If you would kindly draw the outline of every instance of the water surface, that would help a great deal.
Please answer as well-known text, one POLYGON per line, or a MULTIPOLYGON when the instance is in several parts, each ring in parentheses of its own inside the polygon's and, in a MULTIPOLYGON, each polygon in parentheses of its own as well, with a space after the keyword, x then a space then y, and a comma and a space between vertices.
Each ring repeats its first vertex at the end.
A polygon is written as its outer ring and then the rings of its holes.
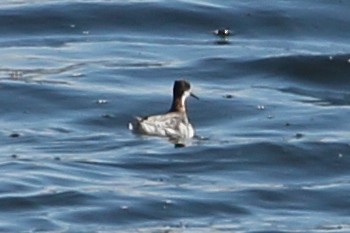
POLYGON ((0 232, 288 232, 350 232, 350 166, 350 91, 350 47, 348 41, 350 34, 350 2, 346 1, 230 1, 62 1, 5 1, 0 4, 0 176, 0 232), (127 124, 133 116, 164 112, 170 107, 172 84, 177 79, 188 79, 200 101, 188 100, 189 115, 198 135, 186 148, 176 148, 166 139, 133 135, 128 131, 127 124), (213 30, 226 27, 232 31, 231 37, 221 38, 214 35, 213 30))

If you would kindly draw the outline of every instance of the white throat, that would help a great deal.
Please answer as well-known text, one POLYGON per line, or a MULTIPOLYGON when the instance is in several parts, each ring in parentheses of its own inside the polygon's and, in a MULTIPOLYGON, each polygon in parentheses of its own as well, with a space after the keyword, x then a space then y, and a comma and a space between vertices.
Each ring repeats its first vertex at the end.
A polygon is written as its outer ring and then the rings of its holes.
POLYGON ((181 103, 184 108, 185 106, 185 102, 187 98, 188 97, 192 94, 191 93, 188 89, 188 91, 185 91, 181 99, 181 103))

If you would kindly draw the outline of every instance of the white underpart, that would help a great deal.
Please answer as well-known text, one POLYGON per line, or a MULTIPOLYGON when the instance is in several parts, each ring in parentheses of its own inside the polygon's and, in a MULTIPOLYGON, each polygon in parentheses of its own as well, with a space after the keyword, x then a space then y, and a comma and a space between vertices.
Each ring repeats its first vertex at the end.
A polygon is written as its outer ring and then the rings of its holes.
POLYGON ((151 116, 146 119, 140 121, 135 124, 128 128, 130 128, 136 132, 145 134, 150 135, 159 136, 163 136, 173 138, 192 138, 194 135, 194 130, 192 126, 189 122, 185 114, 176 112, 174 113, 168 113, 164 115, 159 115, 151 116))

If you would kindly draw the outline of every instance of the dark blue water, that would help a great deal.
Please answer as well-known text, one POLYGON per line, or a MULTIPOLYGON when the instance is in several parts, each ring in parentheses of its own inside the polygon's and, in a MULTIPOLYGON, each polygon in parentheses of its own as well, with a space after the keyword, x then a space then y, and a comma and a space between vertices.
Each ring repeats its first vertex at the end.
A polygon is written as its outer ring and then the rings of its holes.
POLYGON ((338 0, 307 1, 303 0, 255 1, 198 0, 168 1, 16 1, 4 0, 0 7, 0 232, 261 232, 350 232, 350 43, 350 1, 338 0), (194 93, 200 97, 200 101, 188 100, 190 118, 199 137, 184 148, 176 148, 164 138, 142 137, 129 133, 127 125, 134 115, 157 113, 167 110, 170 106, 172 85, 175 79, 187 79, 192 83, 194 93), (217 37, 212 32, 220 27, 232 30, 232 35, 226 38, 217 37))

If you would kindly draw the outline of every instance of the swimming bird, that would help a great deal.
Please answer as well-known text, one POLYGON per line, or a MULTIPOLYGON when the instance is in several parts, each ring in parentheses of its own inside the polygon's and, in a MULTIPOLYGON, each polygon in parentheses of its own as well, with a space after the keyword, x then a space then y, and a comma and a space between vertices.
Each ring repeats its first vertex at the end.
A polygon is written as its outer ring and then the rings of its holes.
POLYGON ((231 35, 232 33, 232 31, 228 29, 224 28, 219 28, 221 29, 214 30, 213 33, 218 36, 222 37, 226 37, 231 35))
POLYGON ((136 117, 134 122, 129 123, 129 129, 136 133, 154 136, 161 136, 168 137, 172 139, 188 139, 193 137, 195 133, 194 129, 189 120, 187 115, 186 106, 186 101, 187 97, 191 96, 197 99, 200 99, 191 92, 191 87, 189 82, 185 80, 175 80, 173 88, 173 98, 171 106, 169 111, 164 114, 147 116, 145 117, 136 117))

